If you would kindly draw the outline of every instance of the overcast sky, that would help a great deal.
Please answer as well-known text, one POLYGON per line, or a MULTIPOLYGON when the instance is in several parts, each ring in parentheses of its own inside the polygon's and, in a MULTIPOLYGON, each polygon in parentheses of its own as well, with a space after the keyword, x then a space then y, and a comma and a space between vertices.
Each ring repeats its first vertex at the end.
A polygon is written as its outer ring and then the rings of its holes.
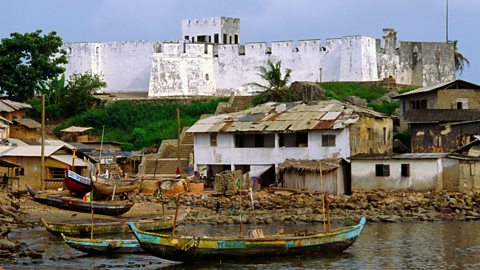
MULTIPOLYGON (((181 35, 181 18, 199 18, 219 16, 238 17, 241 21, 241 42, 311 39, 316 38, 323 39, 348 35, 362 35, 381 38, 383 28, 394 28, 398 31, 397 38, 404 41, 446 41, 446 0, 291 0, 244 0, 238 1, 218 0, 108 0, 0 0, 0 38, 8 37, 11 32, 23 33, 41 29, 45 32, 55 31, 65 42, 84 41, 157 40, 179 39, 181 35)), ((459 40, 459 49, 470 61, 470 65, 459 78, 480 84, 480 23, 478 19, 480 12, 480 0, 449 0, 449 40, 459 40)))

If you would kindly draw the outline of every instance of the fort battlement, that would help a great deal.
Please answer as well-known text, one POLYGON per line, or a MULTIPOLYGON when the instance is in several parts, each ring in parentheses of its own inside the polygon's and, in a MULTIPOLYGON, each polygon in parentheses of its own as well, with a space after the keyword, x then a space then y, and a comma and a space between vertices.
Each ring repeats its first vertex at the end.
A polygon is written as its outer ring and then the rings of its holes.
POLYGON ((394 78, 396 83, 422 86, 435 84, 455 78, 455 66, 453 60, 453 44, 442 42, 414 42, 397 40, 397 32, 392 28, 385 28, 381 39, 359 35, 354 35, 327 39, 283 40, 270 42, 252 42, 242 44, 240 40, 240 19, 227 17, 206 18, 182 20, 182 35, 178 41, 125 41, 100 43, 94 42, 68 43, 64 44, 69 62, 66 66, 67 74, 89 72, 102 74, 108 86, 104 91, 149 91, 149 96, 188 95, 212 95, 231 92, 247 94, 257 90, 252 88, 251 82, 263 83, 258 75, 258 67, 266 65, 267 61, 281 61, 284 69, 288 68, 292 70, 291 81, 377 81, 386 78, 394 78))

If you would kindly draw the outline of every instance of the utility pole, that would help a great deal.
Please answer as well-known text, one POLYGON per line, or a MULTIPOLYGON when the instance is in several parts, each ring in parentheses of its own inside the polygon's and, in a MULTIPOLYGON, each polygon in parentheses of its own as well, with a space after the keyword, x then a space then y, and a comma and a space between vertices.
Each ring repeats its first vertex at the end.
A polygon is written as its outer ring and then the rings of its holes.
POLYGON ((446 0, 446 40, 447 44, 449 42, 448 33, 448 0, 446 0))
POLYGON ((176 109, 177 117, 177 172, 175 173, 179 174, 181 173, 180 168, 181 164, 180 157, 180 112, 179 108, 176 109))

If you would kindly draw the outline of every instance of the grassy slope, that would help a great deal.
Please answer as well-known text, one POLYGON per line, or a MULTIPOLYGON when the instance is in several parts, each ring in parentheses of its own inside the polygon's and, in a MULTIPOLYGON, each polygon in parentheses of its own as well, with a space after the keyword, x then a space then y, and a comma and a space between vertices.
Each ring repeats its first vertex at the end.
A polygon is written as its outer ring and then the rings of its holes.
POLYGON ((93 127, 97 134, 101 133, 103 125, 105 126, 104 141, 116 141, 124 143, 123 150, 140 149, 146 146, 157 146, 165 139, 172 139, 177 137, 177 130, 176 109, 180 107, 181 126, 189 126, 196 122, 202 114, 211 114, 215 112, 217 105, 220 101, 225 101, 225 99, 217 99, 209 101, 193 101, 187 104, 173 103, 164 104, 156 103, 121 101, 111 103, 104 108, 92 109, 84 113, 75 116, 60 125, 54 131, 58 135, 60 130, 71 125, 93 127))

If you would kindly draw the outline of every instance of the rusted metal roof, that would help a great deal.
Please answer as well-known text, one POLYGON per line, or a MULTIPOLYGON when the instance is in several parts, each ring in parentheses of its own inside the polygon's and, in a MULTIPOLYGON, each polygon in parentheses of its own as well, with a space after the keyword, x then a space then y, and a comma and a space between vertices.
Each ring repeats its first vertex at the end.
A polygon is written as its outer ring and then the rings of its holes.
POLYGON ((410 123, 437 123, 444 122, 442 123, 451 122, 471 121, 480 120, 480 110, 475 110, 471 109, 467 110, 451 109, 412 109, 405 112, 404 121, 410 123))
POLYGON ((388 160, 399 159, 397 160, 406 159, 438 159, 442 158, 447 157, 448 153, 406 153, 402 154, 358 154, 350 157, 351 160, 388 160))
POLYGON ((306 104, 300 102, 284 103, 270 102, 242 111, 228 114, 216 115, 202 119, 189 128, 187 132, 196 133, 204 133, 223 132, 227 133, 242 132, 279 132, 300 131, 334 129, 343 129, 349 125, 357 122, 360 116, 366 116, 376 118, 388 118, 384 114, 376 112, 370 109, 349 104, 334 100, 324 100, 306 104))

